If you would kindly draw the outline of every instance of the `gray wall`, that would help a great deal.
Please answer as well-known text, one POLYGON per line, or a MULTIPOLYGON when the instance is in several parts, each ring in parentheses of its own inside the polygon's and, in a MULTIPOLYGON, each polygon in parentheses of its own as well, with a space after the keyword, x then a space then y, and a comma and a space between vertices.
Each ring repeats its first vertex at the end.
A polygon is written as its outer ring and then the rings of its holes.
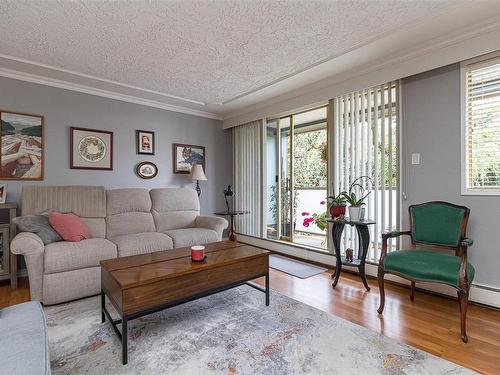
POLYGON ((402 92, 403 117, 405 122, 406 158, 406 187, 407 199, 403 205, 404 215, 403 228, 407 227, 408 220, 407 209, 410 204, 433 200, 443 200, 470 207, 471 211, 468 234, 475 242, 469 252, 469 259, 476 269, 475 283, 500 288, 500 227, 498 219, 500 212, 500 196, 461 196, 461 148, 460 85, 460 69, 458 64, 449 66, 408 78, 403 81, 402 92), (421 153, 421 165, 411 165, 410 158, 412 153, 421 153))
POLYGON ((173 175, 172 170, 172 143, 184 143, 206 146, 206 173, 209 181, 200 182, 202 190, 201 203, 203 213, 209 214, 224 207, 223 190, 232 181, 231 152, 231 133, 222 129, 222 122, 215 120, 152 108, 81 93, 8 79, 0 77, 0 109, 5 110, 37 114, 45 116, 45 180, 40 182, 0 181, 7 184, 7 201, 18 203, 22 186, 30 184, 61 185, 102 185, 108 188, 133 187, 146 187, 144 188, 182 186, 192 188, 193 184, 187 175, 173 175), (72 126, 107 130, 114 132, 114 171, 105 171, 70 170, 69 165, 69 128, 72 126), (136 154, 135 129, 155 131, 156 154, 152 156, 136 154), (152 180, 143 180, 135 175, 135 167, 138 162, 147 160, 155 162, 159 169, 158 175, 152 180))

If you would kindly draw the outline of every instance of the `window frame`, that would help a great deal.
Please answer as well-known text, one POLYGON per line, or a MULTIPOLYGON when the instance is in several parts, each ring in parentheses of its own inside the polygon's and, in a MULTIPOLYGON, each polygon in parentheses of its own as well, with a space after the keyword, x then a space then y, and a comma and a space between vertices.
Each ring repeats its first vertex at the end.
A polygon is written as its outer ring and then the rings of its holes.
POLYGON ((467 185, 468 167, 467 152, 467 141, 466 137, 467 131, 467 115, 466 111, 467 105, 467 82, 466 75, 470 70, 484 67, 495 64, 500 63, 500 51, 492 53, 464 61, 460 63, 460 110, 461 114, 460 127, 461 127, 460 134, 460 147, 461 155, 460 160, 461 166, 460 170, 461 176, 461 195, 468 196, 500 196, 500 186, 496 188, 469 188, 467 185))

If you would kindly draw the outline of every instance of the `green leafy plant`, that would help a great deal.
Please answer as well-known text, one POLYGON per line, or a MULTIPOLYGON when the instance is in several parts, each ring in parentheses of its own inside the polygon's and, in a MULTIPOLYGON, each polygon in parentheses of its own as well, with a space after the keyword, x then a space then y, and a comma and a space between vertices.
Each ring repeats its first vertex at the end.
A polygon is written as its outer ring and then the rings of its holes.
POLYGON ((362 176, 357 178, 350 184, 348 192, 344 192, 340 193, 348 204, 353 207, 359 207, 365 204, 364 200, 365 200, 367 196, 372 192, 370 191, 365 194, 365 188, 363 185, 363 180, 373 182, 369 176, 362 176))
POLYGON ((346 199, 343 194, 345 192, 342 192, 335 196, 335 195, 328 196, 326 197, 327 203, 327 208, 329 209, 333 206, 341 206, 346 205, 346 199))

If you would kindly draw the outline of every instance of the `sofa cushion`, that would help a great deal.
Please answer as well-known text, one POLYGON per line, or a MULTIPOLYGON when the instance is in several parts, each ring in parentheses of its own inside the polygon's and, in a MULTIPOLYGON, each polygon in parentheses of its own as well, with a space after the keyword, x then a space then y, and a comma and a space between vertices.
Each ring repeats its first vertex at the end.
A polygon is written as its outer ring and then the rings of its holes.
POLYGON ((90 267, 99 266, 101 260, 109 259, 117 257, 117 249, 115 244, 108 240, 100 238, 93 238, 75 242, 68 242, 66 241, 53 243, 45 246, 44 257, 44 269, 45 273, 53 273, 73 270, 90 267))
POLYGON ((0 353, 0 374, 21 374, 46 375, 51 374, 49 356, 49 350, 47 340, 45 315, 39 302, 32 301, 12 306, 0 310, 0 329, 3 344, 0 353))
POLYGON ((196 191, 192 189, 176 188, 164 188, 160 189, 152 189, 150 192, 152 203, 152 211, 157 231, 162 232, 168 230, 194 227, 196 218, 200 213, 200 209, 199 200, 196 191))
POLYGON ((123 235, 129 234, 149 232, 155 232, 156 230, 151 210, 151 198, 147 189, 131 188, 133 189, 116 189, 107 191, 107 206, 106 229, 106 237, 110 239, 123 235))
POLYGON ((138 233, 119 236, 112 239, 112 240, 116 245, 118 249, 118 257, 142 254, 171 249, 173 248, 173 243, 171 238, 165 234, 154 232, 150 232, 146 233, 138 233))
POLYGON ((151 200, 148 189, 138 188, 126 188, 122 189, 117 189, 107 190, 107 216, 130 212, 150 212, 151 208, 151 200))
POLYGON ((47 215, 25 215, 13 219, 12 222, 17 225, 18 231, 23 232, 29 232, 37 234, 41 239, 45 245, 62 240, 61 236, 53 229, 49 222, 49 219, 47 215))
POLYGON ((59 235, 66 241, 78 242, 85 239, 89 239, 90 235, 89 230, 85 223, 76 215, 72 213, 61 213, 53 211, 49 213, 49 220, 50 224, 59 235))
POLYGON ((173 239, 174 248, 185 247, 195 245, 202 244, 219 241, 218 235, 216 231, 210 229, 200 228, 188 228, 184 229, 178 229, 170 230, 163 232, 173 239))
POLYGON ((22 190, 22 215, 37 214, 48 209, 54 209, 60 212, 72 212, 81 217, 96 218, 104 218, 106 215, 106 194, 104 188, 100 186, 44 186, 34 185, 32 186, 24 186, 22 190))
POLYGON ((89 230, 91 239, 92 238, 105 238, 106 236, 106 226, 105 219, 103 218, 86 218, 80 217, 83 222, 85 223, 89 230))

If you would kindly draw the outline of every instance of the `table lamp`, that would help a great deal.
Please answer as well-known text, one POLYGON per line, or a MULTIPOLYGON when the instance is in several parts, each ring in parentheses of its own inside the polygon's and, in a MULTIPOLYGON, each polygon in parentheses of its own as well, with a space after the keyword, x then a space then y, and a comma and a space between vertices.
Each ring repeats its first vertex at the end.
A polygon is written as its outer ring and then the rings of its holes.
POLYGON ((198 164, 193 164, 191 170, 191 178, 192 180, 196 180, 196 189, 198 196, 198 198, 201 194, 201 189, 199 185, 199 181, 205 181, 208 179, 207 178, 203 170, 203 169, 202 165, 198 164))

